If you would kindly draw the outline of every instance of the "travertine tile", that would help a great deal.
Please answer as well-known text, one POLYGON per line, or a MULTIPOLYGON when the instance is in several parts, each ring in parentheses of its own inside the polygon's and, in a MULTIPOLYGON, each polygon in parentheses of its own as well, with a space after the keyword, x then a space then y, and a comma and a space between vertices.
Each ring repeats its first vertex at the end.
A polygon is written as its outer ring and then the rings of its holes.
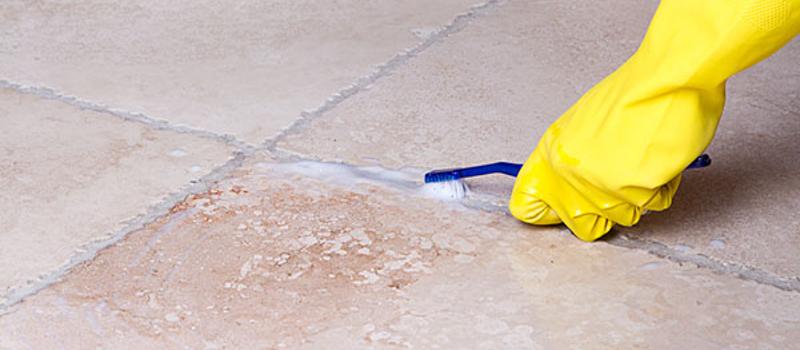
POLYGON ((525 160, 546 128, 586 90, 623 62, 635 49, 645 30, 655 6, 653 2, 617 0, 610 2, 570 1, 510 1, 486 16, 473 20, 468 27, 433 46, 387 78, 377 82, 371 90, 348 99, 298 133, 291 135, 278 145, 282 149, 327 160, 338 160, 362 164, 376 162, 391 168, 410 166, 437 168, 503 160, 521 162, 525 160))
POLYGON ((106 238, 123 227, 124 221, 145 213, 148 208, 226 161, 233 150, 225 144, 188 135, 152 130, 140 124, 123 121, 110 115, 80 110, 60 102, 45 100, 0 88, 0 216, 0 305, 9 291, 60 267, 76 254, 76 249, 95 240, 106 238))
MULTIPOLYGON (((545 129, 585 91, 626 59, 639 43, 657 3, 621 0, 612 2, 560 1, 547 3, 511 1, 440 44, 433 47, 364 94, 355 96, 278 145, 283 149, 307 156, 353 163, 378 163, 395 168, 405 166, 444 168, 503 160, 524 162, 545 129)), ((787 277, 800 277, 800 207, 800 164, 796 157, 800 136, 800 98, 800 65, 795 64, 800 50, 800 40, 796 40, 774 57, 731 81, 727 107, 716 139, 708 151, 714 160, 712 167, 688 174, 672 211, 646 216, 641 225, 626 232, 673 245, 684 244, 702 254, 759 268, 787 277)), ((470 180, 475 194, 490 193, 505 202, 514 180, 499 177, 470 180)))
POLYGON ((93 102, 147 114, 152 117, 221 133, 233 134, 248 142, 258 143, 287 127, 302 111, 316 109, 331 95, 371 72, 374 65, 384 63, 398 53, 419 43, 426 34, 447 23, 474 4, 473 0, 407 1, 267 1, 226 2, 184 0, 167 2, 151 0, 123 1, 92 1, 72 3, 45 1, 32 5, 23 1, 4 1, 0 6, 0 78, 28 85, 43 86, 93 102))
MULTIPOLYGON (((800 300, 798 294, 660 260, 642 252, 600 244, 582 244, 558 229, 529 230, 507 216, 470 210, 414 195, 411 191, 390 188, 351 179, 349 187, 295 173, 292 166, 253 162, 207 193, 191 196, 172 210, 170 215, 133 234, 66 276, 62 282, 21 303, 0 318, 0 346, 12 348, 78 347, 241 348, 475 348, 479 349, 594 348, 789 348, 799 340, 796 330, 800 300)), ((306 174, 331 171, 311 168, 306 174)))

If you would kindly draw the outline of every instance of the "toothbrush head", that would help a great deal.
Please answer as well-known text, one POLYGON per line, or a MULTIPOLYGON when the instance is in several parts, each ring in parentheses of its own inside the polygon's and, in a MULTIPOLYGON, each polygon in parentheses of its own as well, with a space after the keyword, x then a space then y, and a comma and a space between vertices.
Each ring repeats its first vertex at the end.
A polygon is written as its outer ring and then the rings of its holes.
POLYGON ((424 179, 424 183, 431 183, 442 182, 455 181, 461 179, 461 173, 456 169, 446 169, 442 170, 437 170, 431 171, 425 174, 424 179))
POLYGON ((423 185, 421 191, 427 196, 447 200, 455 200, 457 201, 465 197, 469 191, 467 185, 460 179, 456 179, 450 181, 430 182, 423 185))

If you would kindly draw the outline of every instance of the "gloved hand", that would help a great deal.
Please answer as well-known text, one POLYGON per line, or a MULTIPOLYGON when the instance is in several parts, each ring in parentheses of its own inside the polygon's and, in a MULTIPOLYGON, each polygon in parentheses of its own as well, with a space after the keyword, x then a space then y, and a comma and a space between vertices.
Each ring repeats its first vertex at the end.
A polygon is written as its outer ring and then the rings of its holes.
POLYGON ((509 204, 511 214, 524 222, 541 225, 564 223, 582 240, 593 241, 604 235, 616 224, 627 226, 636 224, 644 210, 661 211, 669 207, 680 182, 680 174, 709 144, 714 135, 724 104, 726 79, 774 53, 800 32, 800 0, 663 0, 657 10, 641 46, 626 63, 590 90, 548 129, 518 175, 509 204))

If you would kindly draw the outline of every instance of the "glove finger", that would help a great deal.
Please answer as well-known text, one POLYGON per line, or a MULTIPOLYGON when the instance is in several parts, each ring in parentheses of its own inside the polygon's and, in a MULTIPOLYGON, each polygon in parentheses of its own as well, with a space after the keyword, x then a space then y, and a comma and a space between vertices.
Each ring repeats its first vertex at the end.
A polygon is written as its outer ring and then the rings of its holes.
POLYGON ((650 199, 643 205, 644 209, 655 211, 662 211, 669 208, 680 184, 681 177, 679 174, 677 177, 660 187, 650 199))
POLYGON ((590 242, 598 239, 610 231, 615 223, 604 216, 592 213, 586 213, 571 218, 570 220, 565 220, 565 224, 568 226, 575 236, 584 241, 590 242))
POLYGON ((615 223, 624 226, 634 226, 640 219, 642 210, 638 207, 625 202, 621 202, 615 205, 605 204, 603 205, 601 210, 603 215, 615 223))
POLYGON ((554 210, 550 206, 530 192, 515 189, 510 199, 509 206, 509 210, 514 217, 524 222, 537 225, 552 225, 561 223, 560 219, 554 210))

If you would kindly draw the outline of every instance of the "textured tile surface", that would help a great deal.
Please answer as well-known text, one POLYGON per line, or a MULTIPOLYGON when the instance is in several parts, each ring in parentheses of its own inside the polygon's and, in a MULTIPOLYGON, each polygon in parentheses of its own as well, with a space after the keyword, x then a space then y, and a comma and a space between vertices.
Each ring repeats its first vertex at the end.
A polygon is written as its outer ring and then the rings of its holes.
POLYGON ((278 146, 290 151, 323 159, 360 163, 377 162, 388 167, 416 166, 436 168, 503 160, 521 162, 525 160, 546 128, 586 90, 623 62, 633 52, 644 33, 655 4, 650 2, 615 1, 609 2, 565 1, 544 2, 528 1, 511 1, 471 23, 468 27, 428 50, 387 78, 377 82, 371 90, 349 99, 299 133, 291 135, 278 146), (634 15, 620 16, 622 8, 634 15))
POLYGON ((347 86, 396 54, 419 43, 426 34, 447 23, 474 3, 469 0, 415 1, 250 1, 233 4, 214 1, 164 1, 142 0, 129 2, 87 1, 76 3, 45 1, 32 5, 23 1, 3 1, 0 9, 0 78, 24 84, 46 86, 66 94, 113 107, 144 113, 152 117, 221 133, 233 134, 249 142, 258 143, 287 127, 304 110, 316 109, 332 94, 347 86))
POLYGON ((192 196, 174 208, 170 215, 135 233, 68 275, 64 281, 16 306, 0 319, 0 346, 44 348, 56 346, 75 348, 140 346, 166 348, 475 348, 479 349, 592 348, 720 348, 724 345, 745 348, 786 348, 796 344, 800 295, 691 267, 666 262, 645 253, 606 245, 580 243, 558 229, 538 230, 535 234, 506 216, 468 210, 377 185, 358 183, 350 187, 295 174, 285 166, 257 163, 249 170, 242 170, 207 193, 192 196))
POLYGON ((0 201, 0 303, 12 287, 18 287, 65 264, 76 253, 76 249, 94 240, 106 238, 123 227, 122 222, 144 213, 146 209, 227 160, 231 152, 229 147, 221 143, 192 136, 152 130, 138 123, 126 122, 109 115, 79 110, 60 102, 45 100, 4 89, 0 89, 0 201))
POLYGON ((713 167, 688 174, 672 211, 646 216, 642 224, 607 242, 582 244, 561 227, 541 228, 523 225, 502 213, 513 179, 495 176, 470 181, 472 192, 464 205, 430 199, 431 187, 420 188, 422 169, 526 158, 545 128, 582 93, 626 59, 639 42, 657 1, 500 1, 460 17, 472 1, 269 1, 219 4, 211 1, 140 1, 28 2, 0 1, 0 87, 0 126, 0 349, 57 348, 214 348, 623 349, 792 349, 800 342, 799 254, 798 150, 800 73, 798 40, 769 61, 730 81, 727 111, 711 149, 713 167), (295 122, 302 111, 321 107, 278 143, 277 159, 290 154, 349 163, 279 162, 251 149, 238 159, 204 180, 184 199, 188 186, 228 159, 233 150, 214 135, 228 133, 257 144, 295 122), (8 290, 55 270, 71 258, 80 265, 48 276, 58 281, 6 309, 8 290), (326 98, 373 71, 376 64, 385 64, 380 72, 326 105, 326 98), (113 234, 126 237, 94 256, 80 247, 101 245, 113 234), (431 32, 458 17, 448 31, 431 37, 431 32), (394 56, 410 46, 418 48, 409 55, 394 56), (397 171, 351 164, 379 164, 397 171), (188 131, 178 123, 211 132, 188 131), (170 123, 155 123, 135 112, 170 123))

